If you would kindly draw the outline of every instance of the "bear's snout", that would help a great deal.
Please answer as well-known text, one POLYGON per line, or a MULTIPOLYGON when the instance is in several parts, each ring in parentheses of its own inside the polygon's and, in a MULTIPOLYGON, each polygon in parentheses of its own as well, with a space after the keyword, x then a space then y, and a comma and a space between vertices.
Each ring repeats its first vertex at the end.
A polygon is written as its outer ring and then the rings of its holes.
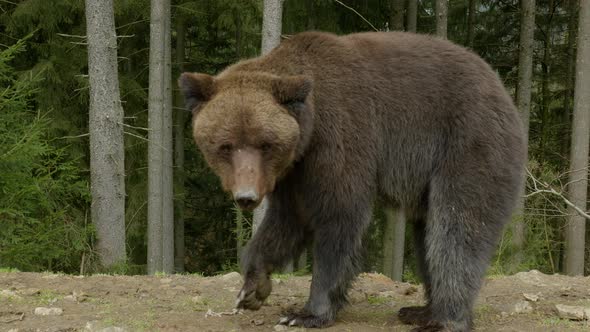
POLYGON ((259 202, 259 197, 255 190, 250 189, 248 190, 239 190, 234 193, 234 199, 241 209, 246 210, 251 210, 257 206, 259 202))

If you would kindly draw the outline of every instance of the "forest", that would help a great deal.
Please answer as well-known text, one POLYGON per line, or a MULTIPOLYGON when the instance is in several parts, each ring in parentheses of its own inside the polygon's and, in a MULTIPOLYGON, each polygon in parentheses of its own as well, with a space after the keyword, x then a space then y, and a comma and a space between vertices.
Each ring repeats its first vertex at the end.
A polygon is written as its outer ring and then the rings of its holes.
MULTIPOLYGON (((257 56, 300 31, 317 30, 343 34, 365 31, 404 30, 446 38, 479 54, 495 69, 514 99, 528 130, 527 178, 521 202, 498 247, 488 274, 501 275, 534 269, 551 274, 590 275, 590 237, 587 184, 590 120, 590 2, 586 0, 415 0, 274 0, 275 20, 265 21, 270 0, 117 0, 113 1, 75 0, 0 0, 0 267, 34 272, 49 271, 77 274, 108 272, 117 274, 196 273, 209 276, 238 270, 238 256, 254 230, 256 213, 241 213, 209 168, 192 139, 191 120, 175 82, 184 71, 215 74, 236 61, 257 56), (101 21, 104 12, 110 13, 111 20, 101 21)), ((411 226, 405 227, 404 216, 389 209, 384 202, 377 202, 364 243, 363 271, 382 273, 396 280, 417 281, 411 226)), ((313 259, 309 253, 296 258, 284 273, 309 274, 313 259)))

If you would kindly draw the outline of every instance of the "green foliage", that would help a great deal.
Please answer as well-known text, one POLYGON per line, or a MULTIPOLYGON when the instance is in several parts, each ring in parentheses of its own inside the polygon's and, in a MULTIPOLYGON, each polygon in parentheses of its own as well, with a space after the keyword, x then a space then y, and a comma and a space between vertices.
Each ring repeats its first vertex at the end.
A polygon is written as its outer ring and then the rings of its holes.
POLYGON ((29 71, 17 76, 10 64, 13 59, 25 50, 25 41, 21 40, 0 53, 0 86, 2 90, 0 97, 0 219, 2 223, 0 230, 0 261, 5 265, 12 266, 24 271, 49 269, 68 271, 76 271, 79 267, 80 261, 83 254, 89 255, 92 228, 85 223, 84 213, 89 199, 88 185, 64 149, 52 147, 46 133, 49 126, 49 118, 36 109, 33 101, 41 82, 40 74, 35 75, 29 71))
MULTIPOLYGON (((3 2, 0 17, 0 169, 0 263, 26 271, 61 270, 69 272, 94 270, 92 225, 89 219, 88 89, 84 9, 83 0, 24 0, 3 2)), ((148 0, 119 0, 114 2, 118 44, 120 88, 125 115, 126 230, 129 261, 116 267, 111 273, 124 274, 142 273, 146 260, 147 163, 147 106, 150 7, 148 0)), ((566 2, 553 2, 553 7, 546 1, 537 1, 533 95, 529 149, 532 162, 528 167, 537 178, 561 190, 568 164, 571 105, 568 39, 576 35, 567 26, 570 14, 566 2)), ((185 202, 186 273, 196 272, 210 275, 237 269, 236 247, 250 237, 249 216, 238 215, 230 198, 221 189, 218 179, 210 170, 193 142, 188 120, 184 127, 185 157, 185 193, 174 198, 185 202)), ((215 74, 236 60, 257 56, 261 42, 262 0, 175 0, 173 4, 172 42, 175 46, 177 22, 182 22, 186 28, 185 70, 215 74)), ((316 29, 342 34, 373 29, 358 14, 380 30, 385 30, 390 17, 390 1, 342 0, 359 14, 332 0, 288 0, 284 2, 283 34, 287 36, 301 31, 316 29)), ((473 49, 495 68, 511 92, 516 88, 520 15, 518 1, 480 0, 478 4, 473 49)), ((521 269, 535 268, 545 272, 561 271, 563 246, 564 204, 557 196, 535 194, 526 201, 527 244, 521 269)), ((377 202, 373 220, 364 238, 366 247, 363 271, 381 271, 384 217, 381 202, 377 202)), ((468 1, 450 0, 448 38, 462 45, 466 42, 468 1)), ((418 32, 431 33, 435 30, 434 1, 418 1, 418 32)), ((490 274, 506 273, 512 253, 509 231, 503 237, 490 274)), ((412 225, 408 223, 404 280, 417 281, 412 239, 412 225)), ((173 63, 173 82, 179 73, 178 64, 173 63)))

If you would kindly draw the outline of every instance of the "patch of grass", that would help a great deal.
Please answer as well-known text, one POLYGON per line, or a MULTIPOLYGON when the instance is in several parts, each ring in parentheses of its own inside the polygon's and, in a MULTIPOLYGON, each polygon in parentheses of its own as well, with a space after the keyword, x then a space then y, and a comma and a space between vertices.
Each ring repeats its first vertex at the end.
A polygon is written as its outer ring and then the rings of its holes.
POLYGON ((9 267, 0 267, 0 273, 10 273, 21 272, 18 269, 9 267))
POLYGON ((54 303, 54 302, 63 298, 63 296, 59 294, 52 290, 41 290, 38 295, 38 299, 37 299, 40 304, 47 305, 54 303))
POLYGON ((368 303, 372 305, 381 305, 389 302, 389 298, 381 296, 376 295, 372 295, 367 298, 368 303))
POLYGON ((143 317, 138 319, 132 320, 129 323, 131 330, 136 331, 153 331, 156 323, 156 320, 155 313, 151 308, 143 317))
POLYGON ((477 319, 483 319, 489 316, 491 316, 491 314, 495 312, 495 310, 492 306, 485 304, 481 305, 480 305, 475 308, 475 315, 477 319))
POLYGON ((186 300, 184 303, 185 306, 191 308, 192 311, 199 311, 197 312, 205 311, 211 306, 212 302, 210 299, 200 296, 196 297, 196 296, 186 300))
POLYGON ((161 271, 156 271, 154 274, 155 277, 166 277, 169 275, 165 272, 161 271))
POLYGON ((294 274, 292 273, 273 273, 271 276, 272 279, 277 280, 286 280, 294 276, 294 274))
POLYGON ((542 324, 548 326, 573 327, 571 320, 564 319, 557 317, 550 317, 542 320, 542 324))

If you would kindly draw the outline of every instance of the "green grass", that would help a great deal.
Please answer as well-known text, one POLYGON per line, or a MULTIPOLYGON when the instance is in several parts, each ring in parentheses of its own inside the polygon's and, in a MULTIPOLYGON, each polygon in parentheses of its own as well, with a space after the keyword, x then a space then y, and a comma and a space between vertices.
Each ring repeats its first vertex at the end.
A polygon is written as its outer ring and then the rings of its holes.
POLYGON ((550 317, 542 320, 542 324, 547 326, 551 326, 556 327, 556 326, 567 327, 571 327, 573 326, 571 321, 566 319, 564 319, 557 317, 550 317))
POLYGON ((368 303, 372 305, 381 305, 389 302, 389 298, 381 296, 378 296, 372 295, 367 298, 368 303))
POLYGON ((55 301, 63 298, 63 296, 59 294, 52 290, 41 290, 39 294, 38 295, 38 299, 37 299, 39 303, 44 305, 48 305, 54 302, 55 301))
POLYGON ((20 272, 19 270, 15 268, 5 267, 0 267, 0 273, 11 273, 20 272))

